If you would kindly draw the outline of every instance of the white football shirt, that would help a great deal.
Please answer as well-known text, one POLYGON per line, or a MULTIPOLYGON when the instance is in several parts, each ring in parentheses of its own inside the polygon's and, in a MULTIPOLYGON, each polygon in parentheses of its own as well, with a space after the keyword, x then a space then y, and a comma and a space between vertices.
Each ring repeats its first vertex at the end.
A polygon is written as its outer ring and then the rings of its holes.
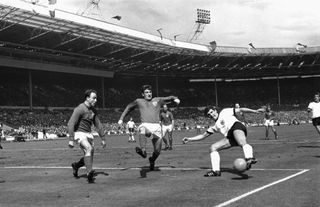
POLYGON ((214 125, 214 126, 209 127, 207 130, 207 132, 211 134, 215 132, 219 132, 220 133, 224 136, 227 137, 229 131, 234 124, 235 122, 239 122, 239 120, 235 117, 234 108, 224 108, 219 114, 219 116, 217 120, 214 125))
POLYGON ((311 102, 310 104, 309 102, 308 109, 310 109, 312 113, 312 118, 315 118, 320 117, 320 102, 316 103, 318 102, 311 102))

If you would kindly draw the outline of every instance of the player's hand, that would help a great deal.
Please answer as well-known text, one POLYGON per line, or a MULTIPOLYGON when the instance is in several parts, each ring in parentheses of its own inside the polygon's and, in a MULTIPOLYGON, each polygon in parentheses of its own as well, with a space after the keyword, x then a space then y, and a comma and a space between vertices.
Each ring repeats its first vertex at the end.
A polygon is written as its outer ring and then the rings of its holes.
POLYGON ((70 140, 68 144, 69 148, 73 148, 74 146, 74 141, 72 141, 70 140))
POLYGON ((119 125, 122 125, 123 123, 122 119, 121 121, 120 119, 118 122, 119 125))
POLYGON ((265 111, 265 109, 263 108, 261 108, 257 110, 256 109, 257 113, 264 113, 265 111))
POLYGON ((184 144, 187 144, 189 141, 187 137, 184 137, 182 140, 183 145, 184 144))
POLYGON ((177 97, 175 100, 174 98, 174 102, 178 105, 180 104, 180 101, 177 97))
POLYGON ((106 147, 106 143, 103 139, 101 142, 102 148, 105 148, 106 147))

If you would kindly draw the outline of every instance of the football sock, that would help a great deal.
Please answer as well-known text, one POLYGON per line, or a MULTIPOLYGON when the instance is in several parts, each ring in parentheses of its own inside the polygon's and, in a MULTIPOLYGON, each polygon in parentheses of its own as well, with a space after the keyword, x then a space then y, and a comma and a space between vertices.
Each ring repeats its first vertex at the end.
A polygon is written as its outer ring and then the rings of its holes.
POLYGON ((171 137, 169 137, 169 146, 172 147, 173 138, 171 137))
POLYGON ((163 136, 163 141, 165 144, 165 146, 168 146, 168 140, 164 137, 163 136))
POLYGON ((215 171, 220 171, 220 156, 218 152, 216 151, 214 151, 210 153, 211 162, 212 166, 212 170, 215 171))
POLYGON ((154 161, 159 157, 160 153, 153 152, 152 158, 151 156, 152 161, 154 161))
POLYGON ((84 157, 84 161, 86 168, 88 174, 92 169, 92 161, 91 156, 86 156, 84 157))
POLYGON ((253 148, 250 146, 252 145, 246 144, 242 146, 245 158, 253 158, 253 148))
POLYGON ((145 151, 146 150, 147 138, 145 135, 140 135, 139 138, 140 146, 142 151, 145 151))
POLYGON ((83 157, 77 162, 76 163, 76 167, 79 168, 83 167, 85 165, 84 161, 84 157, 83 157))

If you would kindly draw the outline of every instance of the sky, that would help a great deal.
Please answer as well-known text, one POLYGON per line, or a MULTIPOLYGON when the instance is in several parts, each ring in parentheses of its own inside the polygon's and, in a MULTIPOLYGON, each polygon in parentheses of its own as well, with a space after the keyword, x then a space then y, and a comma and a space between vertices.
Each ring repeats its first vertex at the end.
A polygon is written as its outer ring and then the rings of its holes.
MULTIPOLYGON (((92 0, 57 0, 56 8, 76 13, 81 13, 85 11, 85 15, 96 18, 102 18, 106 21, 115 24, 148 33, 155 35, 159 35, 157 29, 161 28, 162 35, 167 38, 172 39, 177 35, 177 40, 182 41, 190 41, 196 28, 197 9, 202 9, 209 10, 211 15, 211 23, 205 26, 202 33, 200 33, 197 39, 193 39, 192 42, 207 45, 212 41, 216 41, 218 46, 232 46, 247 47, 248 43, 252 42, 255 47, 294 47, 298 42, 310 46, 320 46, 320 0, 99 0, 94 1, 99 2, 98 7, 89 6, 92 0), (118 15, 123 18, 119 21, 111 17, 118 15)), ((47 4, 47 0, 39 0, 39 3, 47 4)))

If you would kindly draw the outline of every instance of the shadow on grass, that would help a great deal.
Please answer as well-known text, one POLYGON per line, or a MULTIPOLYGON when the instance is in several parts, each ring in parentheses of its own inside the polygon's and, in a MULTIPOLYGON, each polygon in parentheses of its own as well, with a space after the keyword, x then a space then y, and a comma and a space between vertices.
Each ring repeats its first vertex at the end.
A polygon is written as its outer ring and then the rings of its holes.
POLYGON ((221 172, 222 171, 223 172, 227 172, 238 176, 240 177, 233 177, 232 180, 243 180, 251 178, 253 176, 250 176, 245 173, 247 171, 243 172, 240 172, 231 168, 222 168, 221 172))
MULTIPOLYGON (((95 169, 94 178, 95 181, 95 177, 99 175, 109 176, 109 174, 105 172, 101 171, 96 171, 95 169)), ((86 180, 87 176, 86 174, 87 173, 83 174, 77 177, 75 177, 76 179, 85 178, 86 180)))
POLYGON ((297 148, 320 148, 320 146, 312 145, 313 146, 307 145, 303 145, 301 146, 297 146, 297 148))

